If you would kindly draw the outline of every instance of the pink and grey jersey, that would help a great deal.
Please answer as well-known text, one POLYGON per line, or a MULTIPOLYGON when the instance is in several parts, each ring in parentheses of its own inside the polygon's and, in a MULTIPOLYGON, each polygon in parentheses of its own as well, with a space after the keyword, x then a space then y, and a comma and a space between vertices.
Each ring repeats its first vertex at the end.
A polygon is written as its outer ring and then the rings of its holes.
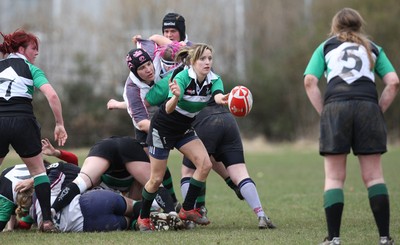
POLYGON ((138 123, 143 120, 150 119, 152 115, 155 111, 157 107, 151 107, 147 108, 144 102, 144 98, 150 89, 152 87, 143 82, 139 81, 131 71, 126 81, 123 94, 123 98, 127 105, 127 110, 132 119, 132 121, 135 127, 138 128, 138 123))

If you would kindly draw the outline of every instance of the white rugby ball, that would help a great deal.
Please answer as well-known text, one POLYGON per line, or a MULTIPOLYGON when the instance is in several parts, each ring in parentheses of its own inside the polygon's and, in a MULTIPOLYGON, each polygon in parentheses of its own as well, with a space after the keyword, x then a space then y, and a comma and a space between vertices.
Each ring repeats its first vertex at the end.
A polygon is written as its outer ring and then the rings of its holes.
POLYGON ((234 116, 239 117, 244 117, 249 114, 252 108, 253 103, 253 99, 251 91, 246 87, 241 85, 234 87, 231 91, 228 98, 228 106, 230 111, 234 116))

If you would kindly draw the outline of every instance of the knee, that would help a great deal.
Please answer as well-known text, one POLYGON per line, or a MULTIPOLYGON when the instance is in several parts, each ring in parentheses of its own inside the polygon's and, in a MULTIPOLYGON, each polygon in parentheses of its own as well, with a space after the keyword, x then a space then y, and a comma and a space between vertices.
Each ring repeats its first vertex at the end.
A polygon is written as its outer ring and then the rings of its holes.
POLYGON ((208 156, 206 157, 205 157, 201 159, 199 159, 199 163, 200 167, 199 170, 204 173, 208 173, 212 169, 212 165, 213 166, 211 161, 208 156))
POLYGON ((154 188, 158 188, 162 183, 163 179, 163 176, 153 176, 155 175, 151 176, 148 182, 149 185, 154 188))

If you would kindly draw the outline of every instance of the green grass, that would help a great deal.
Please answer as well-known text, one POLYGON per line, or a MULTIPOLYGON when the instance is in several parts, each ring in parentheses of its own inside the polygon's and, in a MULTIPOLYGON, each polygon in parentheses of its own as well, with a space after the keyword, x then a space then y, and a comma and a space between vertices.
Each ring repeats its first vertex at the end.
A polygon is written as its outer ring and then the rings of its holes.
MULTIPOLYGON (((288 145, 284 145, 262 152, 252 152, 246 154, 247 165, 251 176, 256 183, 260 198, 267 213, 279 228, 275 230, 258 230, 256 217, 245 201, 239 201, 233 191, 229 189, 222 179, 213 172, 209 176, 207 183, 207 195, 206 200, 211 222, 209 226, 197 228, 193 230, 183 231, 154 232, 149 234, 131 231, 102 233, 86 233, 44 234, 33 231, 20 231, 0 234, 2 244, 131 244, 285 244, 318 244, 326 236, 326 227, 324 213, 322 206, 323 170, 323 159, 318 155, 315 147, 296 147, 288 145)), ((344 244, 377 244, 378 233, 369 207, 366 190, 361 179, 357 160, 354 156, 350 156, 348 162, 348 171, 345 189, 345 206, 342 222, 341 237, 344 244)), ((400 190, 398 172, 398 159, 400 159, 400 147, 391 147, 383 157, 383 164, 385 176, 391 199, 391 234, 399 240, 400 222, 400 190)), ((173 151, 170 159, 169 166, 174 177, 174 187, 180 200, 179 180, 180 170, 180 155, 173 151)), ((0 168, 3 169, 11 164, 21 162, 11 153, 0 168)), ((81 164, 88 150, 77 150, 81 164)))

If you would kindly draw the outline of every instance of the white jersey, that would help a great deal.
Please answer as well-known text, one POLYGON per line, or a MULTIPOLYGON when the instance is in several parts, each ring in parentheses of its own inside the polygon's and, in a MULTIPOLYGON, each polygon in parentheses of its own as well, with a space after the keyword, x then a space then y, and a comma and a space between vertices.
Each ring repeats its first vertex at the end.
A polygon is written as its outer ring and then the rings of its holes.
POLYGON ((25 164, 20 164, 16 165, 7 173, 3 176, 10 182, 7 182, 11 185, 10 189, 11 187, 13 198, 13 200, 9 200, 15 202, 16 204, 16 198, 17 192, 14 191, 17 184, 23 180, 25 180, 31 178, 30 172, 25 164))
MULTIPOLYGON (((60 231, 67 232, 71 231, 76 232, 83 231, 83 223, 84 219, 80 208, 79 199, 81 195, 77 195, 71 202, 70 204, 63 209, 53 217, 56 226, 60 231)), ((61 173, 58 180, 54 181, 54 182, 51 186, 51 204, 53 204, 58 195, 61 191, 62 185, 65 179, 65 174, 61 173)), ((38 224, 42 224, 42 214, 39 202, 36 197, 34 199, 34 203, 32 206, 30 213, 32 217, 36 220, 38 224)))
POLYGON ((83 226, 84 218, 82 214, 81 209, 79 202, 81 195, 77 195, 71 202, 71 203, 61 210, 61 211, 56 214, 55 221, 55 226, 62 232, 79 232, 83 231, 83 226))

